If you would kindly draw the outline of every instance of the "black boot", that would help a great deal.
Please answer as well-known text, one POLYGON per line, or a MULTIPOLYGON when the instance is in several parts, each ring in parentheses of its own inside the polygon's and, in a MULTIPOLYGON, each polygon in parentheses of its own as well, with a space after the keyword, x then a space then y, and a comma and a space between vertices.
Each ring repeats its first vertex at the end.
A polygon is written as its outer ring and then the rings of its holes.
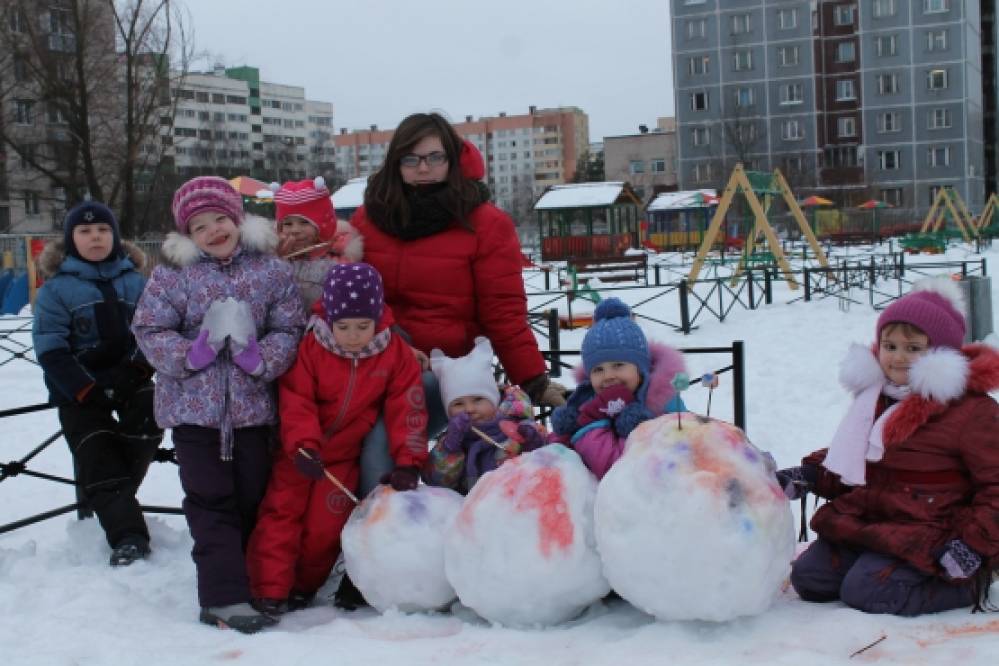
POLYGON ((334 596, 334 606, 345 610, 352 611, 364 606, 368 605, 361 593, 353 583, 348 575, 345 573, 334 596))
POLYGON ((276 624, 278 619, 269 615, 258 612, 248 602, 220 607, 202 607, 199 618, 202 623, 216 626, 221 629, 233 629, 245 634, 251 634, 276 624))
POLYGON ((134 535, 130 535, 123 538, 113 549, 110 558, 110 565, 114 567, 121 566, 128 566, 138 560, 146 558, 151 552, 148 542, 145 538, 134 535))

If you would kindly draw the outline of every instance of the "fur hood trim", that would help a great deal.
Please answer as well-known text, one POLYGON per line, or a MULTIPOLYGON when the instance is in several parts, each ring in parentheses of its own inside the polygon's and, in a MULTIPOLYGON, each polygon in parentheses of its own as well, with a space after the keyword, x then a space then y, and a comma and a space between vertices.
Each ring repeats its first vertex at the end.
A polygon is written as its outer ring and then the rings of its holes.
MULTIPOLYGON (((43 279, 49 279, 58 273, 61 264, 66 257, 64 241, 60 238, 47 243, 35 261, 40 275, 43 279)), ((127 258, 131 260, 137 270, 141 272, 146 267, 146 255, 138 246, 129 241, 122 241, 122 248, 127 258)))
MULTIPOLYGON (((262 217, 255 215, 247 215, 239 226, 240 232, 240 239, 239 244, 243 251, 267 254, 273 254, 278 244, 278 237, 272 222, 262 217)), ((202 254, 194 242, 189 236, 176 232, 169 232, 166 237, 161 250, 165 262, 175 267, 180 268, 192 265, 201 259, 202 254)))
POLYGON ((342 219, 338 219, 336 223, 337 225, 337 233, 347 233, 349 236, 349 240, 344 246, 340 256, 352 263, 360 262, 363 258, 363 253, 364 241, 363 237, 351 223, 342 219))
MULTIPOLYGON (((655 341, 648 341, 651 362, 649 376, 643 387, 646 391, 644 403, 654 414, 662 414, 666 406, 677 394, 671 382, 678 372, 687 372, 684 355, 671 346, 655 341)), ((579 363, 574 370, 574 375, 578 384, 590 382, 583 365, 579 363)))
MULTIPOLYGON (((971 344, 963 347, 960 351, 941 347, 932 349, 913 363, 910 372, 911 394, 901 402, 885 424, 883 440, 887 444, 897 443, 907 439, 932 417, 946 411, 949 403, 969 393, 984 394, 999 389, 999 351, 985 344, 971 344)), ((871 349, 860 345, 852 345, 841 367, 840 378, 846 388, 856 393, 885 378, 871 349)))

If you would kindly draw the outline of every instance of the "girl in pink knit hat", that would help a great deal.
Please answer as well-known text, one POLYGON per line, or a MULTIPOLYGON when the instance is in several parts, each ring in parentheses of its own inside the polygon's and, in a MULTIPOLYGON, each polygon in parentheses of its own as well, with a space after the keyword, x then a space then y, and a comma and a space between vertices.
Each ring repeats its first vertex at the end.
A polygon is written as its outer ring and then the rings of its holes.
POLYGON ((172 209, 178 231, 169 234, 163 244, 164 262, 155 268, 136 307, 132 325, 138 345, 158 374, 154 399, 156 420, 162 428, 171 428, 184 497, 183 508, 194 542, 192 554, 196 566, 201 622, 251 633, 273 624, 276 620, 252 608, 244 549, 255 522, 271 469, 272 429, 278 418, 273 382, 292 365, 306 319, 289 265, 274 255, 278 240, 271 221, 243 214, 241 195, 223 178, 204 176, 187 181, 175 192, 172 209))
POLYGON ((841 367, 840 378, 854 399, 828 447, 807 456, 801 466, 778 471, 778 479, 790 499, 802 498, 809 491, 830 500, 816 511, 810 524, 819 537, 792 565, 791 583, 804 601, 839 601, 866 612, 909 616, 986 604, 993 570, 999 566, 999 405, 987 394, 999 388, 999 353, 988 345, 964 343, 966 327, 962 294, 957 284, 945 278, 920 282, 909 294, 888 306, 878 319, 874 346, 853 345, 841 367))
POLYGON ((311 179, 287 182, 280 186, 272 184, 276 209, 277 230, 280 240, 277 251, 279 256, 291 261, 304 307, 308 312, 322 294, 323 281, 330 268, 337 263, 359 262, 363 255, 363 239, 348 221, 336 219, 329 191, 322 176, 311 179))

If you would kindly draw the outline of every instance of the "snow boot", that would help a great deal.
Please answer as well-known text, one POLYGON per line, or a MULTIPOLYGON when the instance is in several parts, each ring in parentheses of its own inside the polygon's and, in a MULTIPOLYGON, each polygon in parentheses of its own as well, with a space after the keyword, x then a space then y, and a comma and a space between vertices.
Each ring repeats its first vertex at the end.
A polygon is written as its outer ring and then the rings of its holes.
POLYGON ((113 567, 132 565, 135 561, 147 558, 151 551, 147 540, 143 537, 130 535, 122 539, 113 549, 110 558, 110 565, 113 567))
POLYGON ((287 602, 287 608, 288 612, 291 612, 308 608, 312 603, 316 593, 309 594, 301 592, 292 591, 287 602))
POLYGON ((334 606, 341 609, 351 611, 355 610, 360 607, 368 605, 361 593, 353 583, 348 575, 345 573, 334 596, 334 606))
POLYGON ((199 618, 202 623, 216 626, 221 629, 233 629, 245 634, 252 634, 278 623, 278 618, 256 611, 249 603, 239 603, 220 607, 202 607, 199 618))
POLYGON ((250 603, 253 608, 260 613, 274 617, 282 615, 287 609, 286 601, 273 598, 253 598, 250 603))

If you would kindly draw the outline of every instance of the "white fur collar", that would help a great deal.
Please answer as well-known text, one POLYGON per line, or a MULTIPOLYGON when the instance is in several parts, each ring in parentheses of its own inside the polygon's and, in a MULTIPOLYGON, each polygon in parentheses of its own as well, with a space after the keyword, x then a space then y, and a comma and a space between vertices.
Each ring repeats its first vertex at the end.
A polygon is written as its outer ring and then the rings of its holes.
MULTIPOLYGON (((959 350, 943 347, 938 347, 930 350, 913 364, 910 370, 910 386, 913 392, 927 399, 939 402, 946 402, 956 399, 965 393, 970 372, 968 359, 959 350)), ((885 378, 875 355, 870 348, 859 344, 852 344, 841 364, 839 378, 842 385, 852 393, 856 394, 876 384, 884 382, 885 378)))
MULTIPOLYGON (((240 245, 244 251, 263 253, 273 253, 278 243, 278 237, 271 221, 256 215, 247 215, 240 225, 240 245)), ((167 262, 178 267, 185 267, 195 263, 201 258, 201 252, 190 237, 176 232, 170 232, 166 237, 162 246, 162 253, 167 262)))

